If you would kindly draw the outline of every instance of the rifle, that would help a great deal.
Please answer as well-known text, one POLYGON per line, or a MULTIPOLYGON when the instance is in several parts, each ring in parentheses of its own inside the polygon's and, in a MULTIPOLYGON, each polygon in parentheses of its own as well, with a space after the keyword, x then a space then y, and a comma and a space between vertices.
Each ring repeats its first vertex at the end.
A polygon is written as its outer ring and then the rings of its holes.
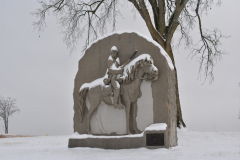
POLYGON ((127 61, 127 62, 122 65, 121 68, 124 68, 133 58, 137 52, 137 49, 133 54, 127 61))
MULTIPOLYGON (((119 67, 123 68, 131 61, 137 52, 137 49, 133 54, 127 61, 126 63, 125 63, 121 66, 119 67)), ((111 74, 109 78, 105 78, 103 81, 105 85, 108 85, 110 83, 111 79, 111 74)), ((122 74, 118 74, 117 76, 118 80, 122 74)))

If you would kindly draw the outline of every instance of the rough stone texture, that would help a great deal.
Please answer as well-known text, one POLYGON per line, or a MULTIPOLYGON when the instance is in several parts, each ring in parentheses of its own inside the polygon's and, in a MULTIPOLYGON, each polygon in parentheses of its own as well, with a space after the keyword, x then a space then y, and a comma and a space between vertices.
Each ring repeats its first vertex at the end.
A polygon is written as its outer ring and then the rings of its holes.
POLYGON ((122 137, 120 136, 116 138, 97 138, 97 135, 95 138, 73 139, 70 138, 69 141, 68 146, 69 148, 80 147, 102 148, 107 149, 125 149, 136 148, 145 147, 150 149, 161 148, 166 148, 166 147, 168 136, 167 132, 163 130, 158 130, 160 131, 145 131, 142 137, 122 137), (157 133, 164 133, 164 146, 147 146, 146 143, 146 134, 154 134, 157 133))
MULTIPOLYGON (((75 80, 75 84, 73 96, 74 100, 74 132, 77 132, 81 134, 87 134, 86 119, 85 115, 83 121, 84 122, 80 123, 79 115, 77 111, 78 105, 78 95, 80 87, 84 83, 88 83, 96 79, 104 76, 106 72, 107 66, 107 62, 110 52, 111 46, 117 46, 121 63, 121 64, 127 61, 132 54, 133 54, 135 50, 139 50, 135 56, 136 57, 144 53, 150 54, 154 61, 154 65, 158 68, 159 72, 159 78, 151 84, 152 89, 153 103, 153 123, 166 123, 168 127, 166 131, 167 137, 165 144, 167 148, 172 147, 177 145, 177 132, 176 128, 177 123, 176 116, 177 113, 175 91, 175 75, 174 70, 171 70, 168 64, 166 59, 160 52, 160 48, 148 41, 144 38, 135 33, 125 33, 121 34, 114 34, 103 39, 93 44, 86 52, 79 62, 79 66, 77 74, 75 80)), ((87 109, 85 111, 87 114, 87 109)))

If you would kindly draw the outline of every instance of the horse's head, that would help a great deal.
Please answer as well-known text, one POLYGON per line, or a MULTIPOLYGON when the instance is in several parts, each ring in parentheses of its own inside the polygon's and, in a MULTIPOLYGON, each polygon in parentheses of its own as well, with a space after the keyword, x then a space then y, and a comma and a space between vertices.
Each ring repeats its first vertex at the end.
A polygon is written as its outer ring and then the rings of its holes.
POLYGON ((147 58, 141 62, 143 64, 141 64, 144 74, 144 79, 146 80, 153 81, 157 79, 158 77, 158 70, 156 66, 155 66, 151 57, 149 58, 151 59, 147 59, 147 58))
POLYGON ((146 80, 153 81, 157 79, 158 77, 158 70, 156 66, 154 64, 152 58, 150 60, 146 59, 143 61, 143 70, 145 74, 144 77, 146 80))
POLYGON ((153 81, 157 79, 158 77, 158 70, 156 66, 154 66, 152 57, 148 54, 143 54, 134 59, 127 65, 126 65, 125 69, 123 73, 123 84, 127 84, 131 82, 135 79, 144 79, 149 81, 153 81))

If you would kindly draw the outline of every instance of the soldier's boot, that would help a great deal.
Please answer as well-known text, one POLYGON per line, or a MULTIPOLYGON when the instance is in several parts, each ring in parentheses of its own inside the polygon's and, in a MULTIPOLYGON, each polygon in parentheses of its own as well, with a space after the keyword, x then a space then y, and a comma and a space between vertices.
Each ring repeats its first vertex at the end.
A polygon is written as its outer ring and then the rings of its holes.
POLYGON ((120 101, 120 105, 118 102, 119 98, 120 89, 115 89, 114 92, 114 103, 113 104, 114 108, 123 109, 124 109, 124 107, 121 103, 120 101))
POLYGON ((121 96, 119 94, 118 104, 121 105, 118 109, 124 109, 125 106, 121 103, 121 96))

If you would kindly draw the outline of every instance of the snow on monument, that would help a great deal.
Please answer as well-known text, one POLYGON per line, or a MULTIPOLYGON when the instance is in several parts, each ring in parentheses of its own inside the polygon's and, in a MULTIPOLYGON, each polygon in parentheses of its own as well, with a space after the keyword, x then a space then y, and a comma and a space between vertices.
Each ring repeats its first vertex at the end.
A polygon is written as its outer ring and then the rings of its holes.
POLYGON ((75 136, 69 140, 69 147, 87 147, 110 148, 114 149, 146 147, 150 148, 167 147, 172 147, 177 145, 177 124, 176 115, 177 113, 175 91, 175 75, 173 65, 170 59, 164 50, 158 44, 138 33, 134 32, 117 32, 102 38, 96 41, 89 46, 85 53, 79 61, 79 68, 76 76, 73 96, 74 100, 74 128, 75 136), (75 134, 79 134, 77 139, 75 134))

